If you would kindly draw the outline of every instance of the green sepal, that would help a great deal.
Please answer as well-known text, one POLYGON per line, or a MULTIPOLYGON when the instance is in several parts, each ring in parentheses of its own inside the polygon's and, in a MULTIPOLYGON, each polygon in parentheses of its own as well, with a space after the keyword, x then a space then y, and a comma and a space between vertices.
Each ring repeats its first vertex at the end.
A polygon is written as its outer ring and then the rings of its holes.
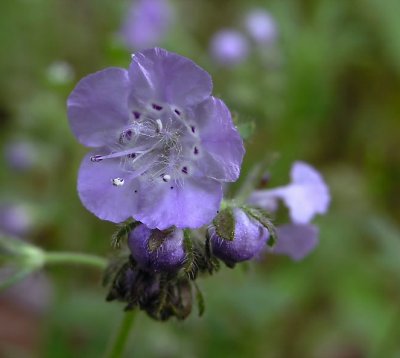
POLYGON ((258 208, 250 207, 246 206, 242 206, 243 211, 244 210, 247 215, 256 220, 268 230, 269 234, 269 238, 267 242, 267 246, 274 247, 277 241, 277 236, 276 229, 270 218, 270 214, 266 211, 262 209, 258 208))
POLYGON ((213 221, 213 224, 215 228, 217 235, 221 238, 225 240, 232 241, 234 240, 235 228, 235 220, 233 210, 231 207, 226 207, 220 211, 213 221))
POLYGON ((202 292, 196 283, 197 282, 193 282, 194 288, 195 288, 197 307, 198 305, 198 316, 200 317, 204 314, 205 308, 205 301, 202 292))
POLYGON ((196 254, 194 248, 193 243, 190 236, 190 231, 188 230, 184 230, 184 248, 186 255, 185 259, 185 263, 183 269, 185 273, 188 277, 191 280, 195 280, 197 276, 198 270, 196 262, 196 254))
POLYGON ((140 222, 134 221, 128 221, 121 224, 119 224, 117 229, 113 234, 111 240, 111 247, 119 249, 121 246, 121 242, 126 239, 128 235, 134 228, 140 224, 140 222))
POLYGON ((168 236, 173 233, 174 228, 170 228, 165 230, 160 230, 156 229, 152 230, 148 243, 148 249, 150 253, 151 253, 158 250, 163 244, 168 236))

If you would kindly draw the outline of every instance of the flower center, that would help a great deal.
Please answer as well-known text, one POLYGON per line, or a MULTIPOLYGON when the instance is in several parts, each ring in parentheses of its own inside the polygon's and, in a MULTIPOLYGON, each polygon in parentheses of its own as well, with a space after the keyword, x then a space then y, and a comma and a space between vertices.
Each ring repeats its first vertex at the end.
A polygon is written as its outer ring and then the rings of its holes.
MULTIPOLYGON (((192 159, 198 156, 200 147, 196 125, 188 123, 182 110, 169 106, 152 103, 146 110, 135 110, 131 112, 130 122, 120 132, 114 145, 109 147, 109 153, 104 155, 94 155, 90 161, 97 162, 104 160, 119 160, 123 171, 127 173, 126 178, 132 178, 140 175, 149 180, 154 180, 164 183, 173 181, 179 184, 186 177, 191 175, 193 166, 191 164, 192 159)), ((111 184, 117 187, 121 187, 126 182, 123 178, 111 178, 111 184)))

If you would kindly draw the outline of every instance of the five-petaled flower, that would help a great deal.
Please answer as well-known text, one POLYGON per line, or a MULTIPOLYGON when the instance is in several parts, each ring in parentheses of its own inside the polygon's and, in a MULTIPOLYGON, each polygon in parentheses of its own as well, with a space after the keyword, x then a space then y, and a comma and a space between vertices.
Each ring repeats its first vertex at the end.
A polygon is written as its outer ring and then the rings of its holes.
POLYGON ((229 110, 221 100, 211 96, 212 82, 209 74, 187 58, 158 48, 136 53, 128 70, 120 68, 109 68, 86 77, 81 80, 68 98, 68 117, 73 132, 81 143, 95 149, 85 157, 80 168, 78 182, 78 192, 85 207, 100 218, 114 222, 121 222, 132 217, 152 228, 165 229, 172 226, 180 228, 196 228, 209 223, 216 214, 222 199, 222 182, 233 182, 238 178, 244 153, 243 143, 232 121, 229 110))

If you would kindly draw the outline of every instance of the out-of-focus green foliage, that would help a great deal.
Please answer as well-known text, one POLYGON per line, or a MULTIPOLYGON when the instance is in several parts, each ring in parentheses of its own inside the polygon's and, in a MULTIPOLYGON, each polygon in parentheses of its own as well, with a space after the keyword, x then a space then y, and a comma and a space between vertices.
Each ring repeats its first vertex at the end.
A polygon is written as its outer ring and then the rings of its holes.
MULTIPOLYGON (((400 3, 396 0, 257 0, 175 0, 175 25, 162 45, 196 61, 213 75, 215 95, 222 97, 243 123, 257 123, 254 135, 248 142, 243 174, 267 154, 277 152, 281 155, 271 168, 272 184, 286 184, 291 161, 301 159, 311 163, 321 170, 330 186, 333 199, 329 215, 317 220, 320 230, 320 246, 310 257, 298 264, 279 257, 268 257, 250 265, 247 271, 226 269, 209 279, 200 281, 206 304, 205 315, 199 319, 195 313, 184 323, 171 322, 160 324, 140 315, 132 335, 127 357, 355 357, 394 357, 400 355, 400 137, 400 3), (272 12, 279 26, 279 39, 274 49, 255 51, 245 63, 233 69, 217 67, 208 56, 208 42, 213 33, 223 27, 242 28, 242 15, 254 6, 272 12)), ((37 148, 37 161, 28 171, 14 172, 0 154, 0 197, 2 202, 21 202, 32 207, 35 222, 28 239, 47 249, 73 250, 109 255, 113 225, 98 220, 83 208, 76 193, 76 175, 85 150, 75 139, 68 128, 65 101, 76 82, 85 75, 109 66, 128 66, 130 55, 115 37, 129 1, 83 0, 1 0, 0 5, 0 150, 15 140, 29 141, 37 148)), ((59 268, 47 271, 54 287, 52 304, 43 318, 36 318, 38 344, 21 350, 0 336, 0 344, 6 352, 23 352, 23 357, 97 357, 101 355, 121 316, 121 305, 105 303, 105 290, 101 289, 99 275, 72 268, 59 268)), ((11 322, 1 318, 1 325, 7 329, 11 322)), ((0 302, 0 316, 5 310, 0 302)))

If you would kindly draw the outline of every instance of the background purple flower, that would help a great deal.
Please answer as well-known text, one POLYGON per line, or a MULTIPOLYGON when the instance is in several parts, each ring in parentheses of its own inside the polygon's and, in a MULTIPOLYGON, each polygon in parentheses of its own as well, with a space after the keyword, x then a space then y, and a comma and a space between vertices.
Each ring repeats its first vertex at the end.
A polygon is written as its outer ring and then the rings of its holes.
POLYGON ((212 58, 218 63, 222 65, 234 65, 238 64, 242 62, 247 58, 249 50, 248 45, 247 38, 238 31, 230 29, 226 29, 218 32, 212 37, 210 45, 210 50, 212 58))
POLYGON ((213 253, 219 258, 228 263, 236 263, 251 259, 261 252, 269 236, 268 231, 257 221, 251 218, 241 209, 235 207, 234 211, 235 225, 235 230, 234 239, 231 241, 220 238, 217 234, 215 228, 210 228, 210 237, 213 253))
POLYGON ((329 189, 319 172, 309 165, 303 162, 298 161, 293 164, 291 171, 291 182, 289 185, 267 190, 260 190, 253 192, 249 199, 249 203, 270 210, 276 207, 276 201, 281 198, 289 210, 289 214, 291 219, 294 223, 303 224, 309 223, 316 214, 325 214, 328 209, 330 201, 329 189))
POLYGON ((121 34, 124 41, 127 47, 132 50, 139 50, 159 45, 162 40, 165 36, 172 22, 172 10, 168 0, 134 0, 122 25, 121 34))
POLYGON ((266 45, 274 43, 276 39, 278 34, 277 27, 276 23, 273 17, 266 11, 262 9, 254 9, 247 14, 245 18, 245 26, 247 31, 252 38, 256 43, 266 45))
POLYGON ((110 68, 88 76, 80 81, 68 99, 68 114, 71 127, 77 138, 85 145, 97 148, 87 155, 81 165, 78 181, 78 191, 83 204, 99 218, 120 223, 131 216, 144 223, 150 228, 166 229, 171 226, 196 228, 209 223, 217 213, 222 197, 222 182, 237 181, 244 152, 243 142, 233 124, 229 110, 222 101, 211 96, 212 84, 209 74, 186 58, 159 48, 136 53, 128 71, 118 68, 110 68))
POLYGON ((4 155, 7 162, 10 167, 15 170, 19 171, 23 171, 28 170, 35 166, 39 158, 38 150, 33 144, 28 141, 16 140, 18 141, 11 141, 6 144, 4 148, 4 155))
POLYGON ((154 230, 150 229, 142 224, 132 230, 129 236, 128 243, 132 256, 142 269, 149 269, 157 271, 168 271, 177 269, 182 265, 185 257, 185 252, 183 246, 183 230, 176 229, 167 235, 156 229, 154 230), (159 246, 155 249, 151 248, 151 240, 155 241, 152 244, 159 246))
POLYGON ((21 204, 1 203, 0 206, 0 232, 5 234, 12 235, 19 237, 23 237, 32 229, 34 225, 32 215, 30 211, 26 206, 21 204))

